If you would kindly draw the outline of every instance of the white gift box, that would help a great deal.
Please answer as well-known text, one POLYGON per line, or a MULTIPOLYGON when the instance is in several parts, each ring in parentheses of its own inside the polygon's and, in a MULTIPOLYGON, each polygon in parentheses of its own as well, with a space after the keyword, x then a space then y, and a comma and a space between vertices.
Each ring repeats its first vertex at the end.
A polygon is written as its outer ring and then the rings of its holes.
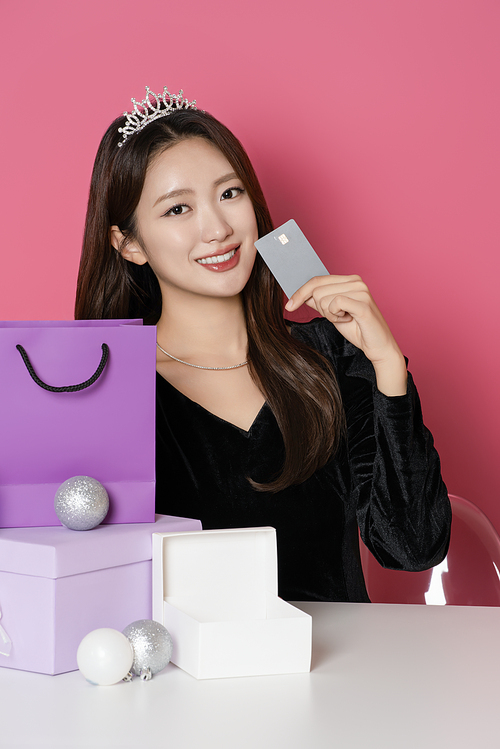
POLYGON ((306 672, 311 668, 312 617, 277 597, 277 559, 276 532, 274 528, 233 529, 153 534, 153 619, 163 624, 172 636, 174 645, 172 662, 198 679, 306 672))

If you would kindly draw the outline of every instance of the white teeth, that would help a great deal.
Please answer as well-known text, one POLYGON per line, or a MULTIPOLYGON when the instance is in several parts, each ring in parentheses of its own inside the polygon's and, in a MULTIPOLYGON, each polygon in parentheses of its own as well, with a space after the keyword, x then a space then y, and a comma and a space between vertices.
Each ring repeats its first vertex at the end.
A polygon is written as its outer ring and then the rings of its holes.
POLYGON ((226 261, 233 257, 235 253, 236 249, 230 251, 223 255, 215 256, 204 258, 198 259, 197 262, 201 264, 212 264, 221 263, 226 261))

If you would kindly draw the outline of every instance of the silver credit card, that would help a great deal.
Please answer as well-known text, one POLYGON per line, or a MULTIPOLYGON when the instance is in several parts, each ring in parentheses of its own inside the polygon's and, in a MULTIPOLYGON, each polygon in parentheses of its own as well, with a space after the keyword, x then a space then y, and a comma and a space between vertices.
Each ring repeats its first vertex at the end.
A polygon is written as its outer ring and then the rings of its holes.
POLYGON ((292 219, 255 242, 255 246, 272 273, 289 299, 303 284, 315 276, 330 275, 328 271, 294 220, 292 219))

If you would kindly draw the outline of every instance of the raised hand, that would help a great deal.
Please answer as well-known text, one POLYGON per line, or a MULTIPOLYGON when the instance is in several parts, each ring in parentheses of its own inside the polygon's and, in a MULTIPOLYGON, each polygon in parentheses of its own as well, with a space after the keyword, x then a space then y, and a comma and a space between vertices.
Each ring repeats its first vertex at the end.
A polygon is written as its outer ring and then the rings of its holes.
POLYGON ((358 275, 348 276, 333 275, 314 277, 295 292, 286 305, 288 311, 293 311, 305 303, 331 322, 346 339, 362 350, 373 365, 376 373, 378 389, 387 395, 402 395, 406 393, 406 365, 400 349, 366 285, 358 275))

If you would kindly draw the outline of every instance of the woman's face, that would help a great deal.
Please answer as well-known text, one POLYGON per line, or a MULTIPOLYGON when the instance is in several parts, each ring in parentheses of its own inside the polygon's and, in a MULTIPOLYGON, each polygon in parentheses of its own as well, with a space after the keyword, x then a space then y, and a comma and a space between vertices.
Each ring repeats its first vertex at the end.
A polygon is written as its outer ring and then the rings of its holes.
POLYGON ((123 251, 124 257, 139 264, 148 262, 156 275, 163 290, 214 297, 227 297, 239 294, 250 276, 256 253, 254 243, 259 236, 253 206, 243 184, 228 161, 218 149, 204 139, 198 137, 184 140, 158 155, 149 167, 141 197, 136 210, 136 220, 142 246, 137 242, 130 243, 123 251))

